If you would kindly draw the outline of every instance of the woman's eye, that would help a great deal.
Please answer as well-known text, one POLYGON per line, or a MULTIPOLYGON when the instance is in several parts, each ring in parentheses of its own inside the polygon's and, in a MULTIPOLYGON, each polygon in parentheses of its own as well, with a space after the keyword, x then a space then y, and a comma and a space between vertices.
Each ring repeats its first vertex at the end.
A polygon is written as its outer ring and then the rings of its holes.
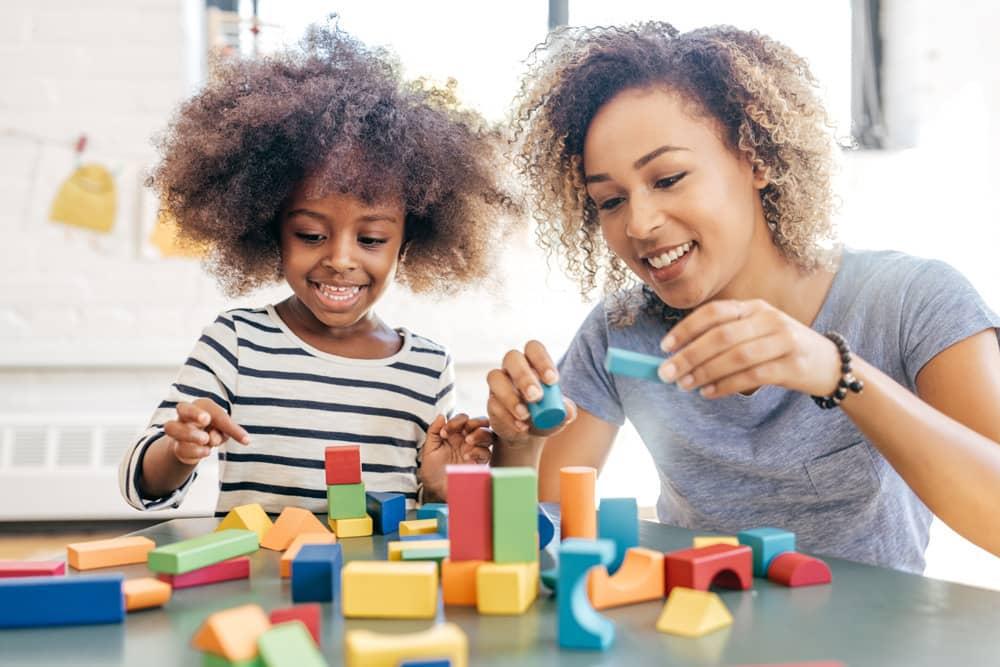
POLYGON ((359 237, 359 242, 364 246, 374 247, 375 246, 382 245, 388 241, 385 239, 370 237, 359 237))
POLYGON ((324 240, 324 236, 319 234, 296 233, 296 237, 308 244, 316 244, 320 243, 324 240))
POLYGON ((598 206, 599 210, 606 211, 612 210, 621 204, 621 202, 625 200, 621 197, 615 197, 602 201, 598 206))
POLYGON ((678 174, 660 179, 655 182, 654 187, 662 189, 670 187, 674 185, 686 176, 686 172, 682 172, 678 174))

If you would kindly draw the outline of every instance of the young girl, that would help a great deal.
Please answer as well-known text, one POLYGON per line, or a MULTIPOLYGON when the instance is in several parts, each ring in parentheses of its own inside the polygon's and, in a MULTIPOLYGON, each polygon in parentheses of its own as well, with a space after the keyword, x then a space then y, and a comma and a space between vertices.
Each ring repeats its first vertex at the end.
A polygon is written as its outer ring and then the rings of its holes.
POLYGON ((367 49, 335 28, 313 28, 299 50, 269 58, 231 62, 220 68, 205 89, 183 106, 161 145, 163 159, 150 179, 186 238, 210 247, 209 267, 232 296, 283 278, 292 294, 276 305, 227 311, 207 327, 147 428, 122 461, 119 486, 128 503, 141 510, 178 506, 195 476, 198 463, 218 450, 222 485, 216 512, 254 501, 273 513, 290 504, 325 513, 324 448, 332 444, 359 444, 366 490, 404 492, 411 506, 421 484, 427 498, 443 498, 445 463, 488 460, 492 436, 485 420, 452 415, 454 396, 452 360, 444 348, 405 329, 388 327, 372 310, 396 276, 415 291, 442 292, 485 276, 510 200, 494 178, 494 139, 473 113, 460 111, 450 93, 401 82, 397 65, 383 53, 367 49))
POLYGON ((601 467, 625 418, 634 424, 655 462, 662 486, 657 509, 660 521, 700 530, 730 532, 764 525, 794 530, 801 550, 921 572, 932 513, 978 545, 1000 555, 995 509, 1000 499, 1000 321, 964 278, 947 265, 891 252, 829 251, 831 142, 806 62, 786 48, 762 35, 721 27, 680 34, 669 24, 651 23, 627 27, 567 30, 549 37, 519 101, 520 166, 534 187, 542 245, 562 255, 587 292, 605 274, 609 295, 583 323, 557 369, 542 344, 532 341, 489 374, 491 425, 500 438, 493 464, 539 465, 541 498, 558 499, 558 470, 567 464, 601 467), (561 382, 570 418, 559 428, 544 433, 530 428, 525 404, 541 397, 539 382, 561 382), (609 346, 667 357, 658 370, 662 384, 609 374, 603 364, 609 346))

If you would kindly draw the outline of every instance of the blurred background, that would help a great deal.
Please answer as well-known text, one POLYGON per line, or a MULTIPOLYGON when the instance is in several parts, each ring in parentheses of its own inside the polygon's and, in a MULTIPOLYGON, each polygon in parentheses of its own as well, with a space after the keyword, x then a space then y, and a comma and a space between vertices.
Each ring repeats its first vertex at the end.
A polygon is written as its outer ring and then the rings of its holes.
MULTIPOLYGON (((997 198, 989 194, 999 177, 1000 45, 991 28, 1000 20, 1000 4, 984 0, 952 4, 920 0, 703 0, 697 3, 662 0, 508 0, 500 2, 371 0, 2 0, 0 4, 0 311, 0 524, 8 533, 42 525, 208 514, 214 509, 217 477, 208 461, 182 509, 144 517, 120 500, 115 473, 121 454, 148 419, 200 332, 222 309, 280 301, 286 291, 275 287, 236 301, 227 300, 194 258, 175 248, 170 228, 157 224, 157 199, 143 187, 144 176, 156 158, 150 139, 165 127, 174 109, 209 77, 211 58, 262 55, 298 40, 308 24, 336 11, 344 28, 369 44, 386 45, 398 54, 408 76, 457 81, 461 97, 492 120, 503 121, 527 56, 552 25, 611 25, 649 19, 668 20, 683 30, 720 22, 761 31, 786 43, 810 61, 842 141, 856 147, 839 153, 840 236, 849 246, 894 249, 948 261, 965 273, 994 309, 1000 309, 1000 265, 993 256, 1000 239, 997 198)), ((508 241, 495 284, 442 303, 393 290, 379 313, 392 325, 404 325, 450 347, 459 365, 459 409, 484 413, 487 373, 508 349, 536 337, 559 355, 590 306, 558 271, 549 270, 528 229, 508 241)), ((1000 562, 935 522, 926 574, 1000 589, 1000 562)), ((652 507, 659 489, 652 463, 633 430, 625 428, 597 485, 602 496, 638 496, 641 506, 652 507)))

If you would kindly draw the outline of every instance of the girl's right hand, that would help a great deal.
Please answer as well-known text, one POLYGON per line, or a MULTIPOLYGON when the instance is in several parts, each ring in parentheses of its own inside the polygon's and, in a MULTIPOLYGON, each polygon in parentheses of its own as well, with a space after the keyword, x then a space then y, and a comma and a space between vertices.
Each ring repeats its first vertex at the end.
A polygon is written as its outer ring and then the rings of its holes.
POLYGON ((171 451, 180 462, 189 465, 195 465, 212 453, 213 448, 220 446, 231 437, 246 446, 250 441, 249 434, 232 420, 228 414, 217 404, 207 398, 201 398, 191 402, 180 402, 177 406, 177 419, 164 423, 164 432, 171 440, 171 451))
POLYGON ((525 346, 524 351, 510 350, 504 357, 501 369, 493 369, 486 375, 490 391, 487 407, 491 427, 504 444, 525 444, 536 438, 553 436, 575 419, 577 412, 575 404, 564 396, 566 419, 556 427, 548 430, 539 430, 532 425, 527 404, 538 402, 542 397, 541 381, 552 385, 559 381, 558 372, 543 344, 532 339, 525 346))

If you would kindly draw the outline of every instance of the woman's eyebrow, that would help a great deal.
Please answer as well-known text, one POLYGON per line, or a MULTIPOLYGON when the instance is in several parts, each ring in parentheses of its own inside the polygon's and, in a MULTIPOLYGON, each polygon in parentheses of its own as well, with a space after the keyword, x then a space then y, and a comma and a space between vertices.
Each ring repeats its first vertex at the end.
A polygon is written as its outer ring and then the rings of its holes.
MULTIPOLYGON (((683 147, 667 145, 663 145, 653 150, 639 158, 633 163, 633 169, 637 170, 640 169, 654 159, 667 152, 676 151, 686 151, 691 149, 683 147)), ((583 184, 587 185, 592 183, 603 182, 610 180, 610 176, 604 173, 585 175, 583 184)))

